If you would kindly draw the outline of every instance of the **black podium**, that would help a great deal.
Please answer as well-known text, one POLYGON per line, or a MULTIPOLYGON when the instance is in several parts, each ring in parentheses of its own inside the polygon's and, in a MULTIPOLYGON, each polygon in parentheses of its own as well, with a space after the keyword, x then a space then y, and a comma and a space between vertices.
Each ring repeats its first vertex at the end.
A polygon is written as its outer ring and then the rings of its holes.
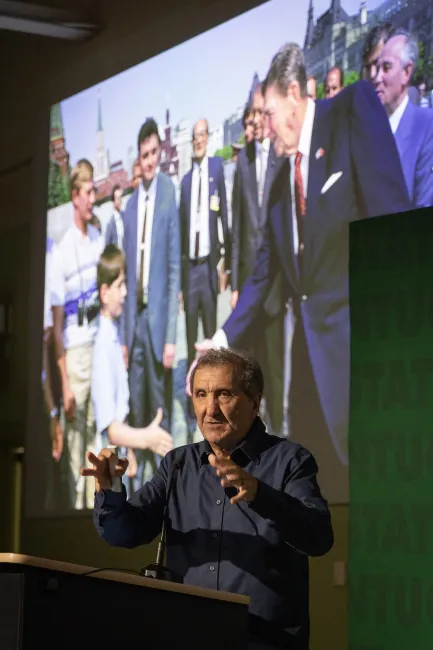
POLYGON ((183 647, 193 650, 244 650, 247 646, 247 618, 249 598, 244 596, 144 578, 123 572, 106 570, 86 575, 92 568, 28 556, 0 553, 0 650, 92 650, 109 648, 123 650, 168 650, 183 647))

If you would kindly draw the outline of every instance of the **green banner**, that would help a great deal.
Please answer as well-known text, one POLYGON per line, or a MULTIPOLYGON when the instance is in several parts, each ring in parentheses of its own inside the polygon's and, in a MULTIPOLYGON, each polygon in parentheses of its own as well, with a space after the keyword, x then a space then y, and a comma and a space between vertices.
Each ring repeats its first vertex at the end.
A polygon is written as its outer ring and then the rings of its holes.
POLYGON ((351 226, 350 273, 351 335, 351 391, 349 441, 350 484, 349 537, 349 650, 426 650, 433 647, 433 211, 429 209, 359 222, 351 226))

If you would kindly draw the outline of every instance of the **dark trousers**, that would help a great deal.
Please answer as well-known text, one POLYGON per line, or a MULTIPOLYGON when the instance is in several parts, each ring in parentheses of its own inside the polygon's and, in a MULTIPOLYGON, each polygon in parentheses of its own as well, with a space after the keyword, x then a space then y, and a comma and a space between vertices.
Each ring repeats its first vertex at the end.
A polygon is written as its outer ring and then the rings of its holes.
POLYGON ((282 433, 283 413, 284 369, 283 365, 281 361, 284 357, 284 312, 272 318, 265 316, 264 321, 263 342, 263 346, 256 346, 257 352, 256 357, 262 368, 264 379, 265 388, 264 393, 266 405, 267 419, 270 421, 266 423, 271 432, 277 435, 282 433))
POLYGON ((330 430, 325 418, 319 396, 308 349, 301 314, 296 312, 296 323, 292 343, 292 371, 289 398, 289 409, 291 438, 305 447, 314 455, 320 467, 326 466, 326 471, 320 473, 320 485, 326 498, 330 498, 335 502, 336 487, 345 483, 346 479, 345 468, 341 463, 333 445, 330 430))
MULTIPOLYGON (((137 314, 134 341, 130 356, 129 369, 130 410, 129 423, 134 427, 143 427, 149 425, 156 415, 158 408, 162 408, 164 414, 161 427, 169 431, 170 408, 167 399, 166 384, 169 378, 162 364, 155 356, 151 340, 148 313, 146 308, 137 314)), ((134 491, 142 486, 144 481, 151 477, 159 465, 161 458, 149 450, 137 450, 136 452, 138 466, 137 475, 132 479, 134 491)))
POLYGON ((188 276, 188 290, 185 299, 186 330, 188 353, 188 366, 194 361, 196 353, 194 345, 197 341, 199 317, 202 321, 204 334, 205 338, 211 338, 214 334, 216 330, 217 314, 217 296, 211 285, 209 262, 208 257, 199 263, 192 261, 189 262, 188 276))

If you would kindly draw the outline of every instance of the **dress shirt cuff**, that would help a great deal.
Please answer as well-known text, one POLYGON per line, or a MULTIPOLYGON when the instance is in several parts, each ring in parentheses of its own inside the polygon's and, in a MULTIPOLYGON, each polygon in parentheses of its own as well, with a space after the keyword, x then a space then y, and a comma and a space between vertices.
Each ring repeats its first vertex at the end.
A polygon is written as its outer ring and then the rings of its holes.
POLYGON ((116 511, 121 509, 126 500, 126 488, 122 482, 122 492, 115 492, 109 489, 98 492, 95 493, 95 509, 96 509, 102 512, 109 512, 116 511))
POLYGON ((227 338, 225 333, 223 329, 219 329, 214 335, 212 338, 212 341, 216 349, 224 348, 228 348, 229 347, 227 338))

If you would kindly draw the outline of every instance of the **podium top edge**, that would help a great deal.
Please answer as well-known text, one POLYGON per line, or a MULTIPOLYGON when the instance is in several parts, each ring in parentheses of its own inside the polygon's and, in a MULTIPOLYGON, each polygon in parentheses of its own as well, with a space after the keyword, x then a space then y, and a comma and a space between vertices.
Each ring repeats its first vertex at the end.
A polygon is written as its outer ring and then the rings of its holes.
POLYGON ((83 575, 92 571, 99 571, 86 577, 98 579, 109 580, 166 591, 176 592, 194 596, 246 605, 250 605, 250 598, 246 596, 222 591, 218 591, 196 586, 180 584, 147 578, 129 573, 124 573, 121 571, 107 570, 103 570, 97 567, 92 567, 43 558, 34 557, 20 554, 10 553, 0 553, 0 564, 14 564, 79 575, 83 575))

